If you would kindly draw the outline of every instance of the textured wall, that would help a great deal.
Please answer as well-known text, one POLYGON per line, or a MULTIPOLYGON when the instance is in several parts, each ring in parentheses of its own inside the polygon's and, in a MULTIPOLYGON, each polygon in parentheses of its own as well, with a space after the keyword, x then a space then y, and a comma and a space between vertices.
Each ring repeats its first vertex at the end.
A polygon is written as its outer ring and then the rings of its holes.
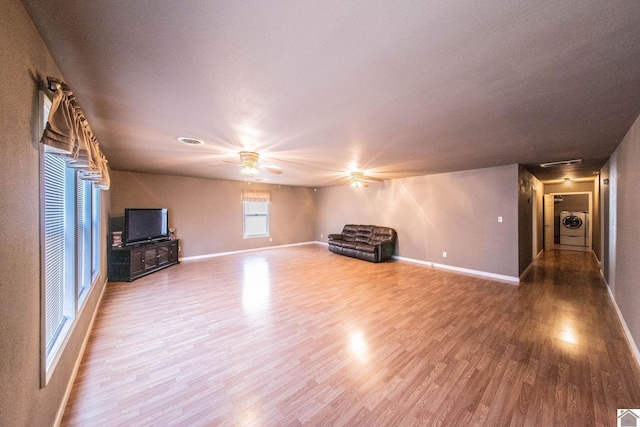
POLYGON ((315 222, 315 194, 313 189, 302 187, 282 186, 254 183, 250 184, 251 188, 271 190, 270 217, 269 234, 272 241, 267 237, 243 239, 243 205, 241 201, 241 190, 249 185, 242 182, 116 171, 112 171, 112 215, 123 216, 125 208, 169 208, 169 226, 176 228, 176 235, 181 241, 181 257, 188 257, 279 245, 313 241, 315 222))
MULTIPOLYGON (((40 209, 38 121, 39 100, 36 81, 49 75, 62 77, 57 67, 20 2, 13 0, 0 0, 0 53, 1 57, 0 80, 4 83, 0 100, 0 224, 3 240, 2 256, 0 260, 0 310, 1 316, 0 339, 0 426, 51 426, 61 403, 84 337, 104 283, 103 277, 92 290, 80 315, 55 371, 47 387, 40 389, 40 224, 39 215, 40 209)), ((103 212, 106 218, 109 201, 106 195, 103 212)), ((103 271, 106 271, 106 259, 103 253, 103 271)))
POLYGON ((563 183, 549 184, 544 184, 544 194, 550 194, 552 193, 557 194, 564 194, 578 192, 593 192, 593 182, 589 181, 583 182, 572 182, 569 186, 563 183))
POLYGON ((316 240, 327 241, 327 234, 340 232, 345 223, 370 224, 394 227, 398 233, 397 255, 409 258, 514 277, 518 277, 518 165, 507 166, 391 180, 362 189, 356 189, 350 186, 321 188, 317 190, 317 217, 316 240), (498 223, 497 216, 503 216, 504 222, 498 223), (442 257, 445 250, 448 254, 447 258, 442 257))
POLYGON ((589 211, 589 194, 568 194, 563 196, 563 201, 555 204, 555 216, 560 216, 561 211, 580 212, 589 211))
POLYGON ((636 344, 640 345, 640 267, 637 256, 640 252, 640 186, 637 184, 640 180, 640 117, 635 122, 601 173, 602 178, 609 178, 609 185, 602 185, 604 210, 608 213, 603 217, 603 225, 606 231, 605 236, 608 240, 605 245, 602 262, 606 262, 605 276, 636 344))

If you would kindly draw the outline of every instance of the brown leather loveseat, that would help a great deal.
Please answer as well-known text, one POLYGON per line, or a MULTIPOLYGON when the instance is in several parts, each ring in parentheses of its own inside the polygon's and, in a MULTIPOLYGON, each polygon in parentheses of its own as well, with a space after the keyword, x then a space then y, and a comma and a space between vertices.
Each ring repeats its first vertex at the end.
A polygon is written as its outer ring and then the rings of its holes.
POLYGON ((397 235, 393 228, 370 225, 357 225, 349 224, 344 226, 343 230, 341 234, 332 234, 328 235, 328 247, 331 252, 373 262, 381 262, 391 258, 394 253, 397 235))

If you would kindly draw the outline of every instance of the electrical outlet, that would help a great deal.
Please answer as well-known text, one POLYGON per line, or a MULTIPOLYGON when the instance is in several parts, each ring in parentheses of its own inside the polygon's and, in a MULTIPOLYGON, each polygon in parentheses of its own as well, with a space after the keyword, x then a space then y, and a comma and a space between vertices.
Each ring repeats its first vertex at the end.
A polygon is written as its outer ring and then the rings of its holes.
POLYGON ((269 240, 271 243, 273 239, 270 237, 269 240))
POLYGON ((321 233, 320 238, 323 238, 323 234, 322 235, 321 233))
POLYGON ((445 252, 447 251, 443 252, 443 257, 446 258, 447 256, 447 252, 445 252))
POLYGON ((501 223, 503 222, 503 218, 502 216, 498 216, 498 222, 501 223))

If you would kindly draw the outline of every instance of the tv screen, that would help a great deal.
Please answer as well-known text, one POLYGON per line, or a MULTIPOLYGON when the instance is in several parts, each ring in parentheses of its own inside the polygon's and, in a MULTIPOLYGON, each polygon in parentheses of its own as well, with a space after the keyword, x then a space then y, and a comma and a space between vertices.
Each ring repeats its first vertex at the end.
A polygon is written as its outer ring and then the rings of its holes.
POLYGON ((164 240, 169 238, 168 227, 168 209, 125 209, 125 244, 132 244, 146 241, 159 240, 164 240))

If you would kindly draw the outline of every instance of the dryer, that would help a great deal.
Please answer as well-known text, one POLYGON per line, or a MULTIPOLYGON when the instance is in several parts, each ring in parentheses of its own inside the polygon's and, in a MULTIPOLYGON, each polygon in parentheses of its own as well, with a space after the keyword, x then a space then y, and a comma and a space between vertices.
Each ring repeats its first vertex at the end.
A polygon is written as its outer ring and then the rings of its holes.
POLYGON ((576 212, 562 211, 560 215, 560 245, 583 246, 587 246, 588 217, 588 212, 576 212))

